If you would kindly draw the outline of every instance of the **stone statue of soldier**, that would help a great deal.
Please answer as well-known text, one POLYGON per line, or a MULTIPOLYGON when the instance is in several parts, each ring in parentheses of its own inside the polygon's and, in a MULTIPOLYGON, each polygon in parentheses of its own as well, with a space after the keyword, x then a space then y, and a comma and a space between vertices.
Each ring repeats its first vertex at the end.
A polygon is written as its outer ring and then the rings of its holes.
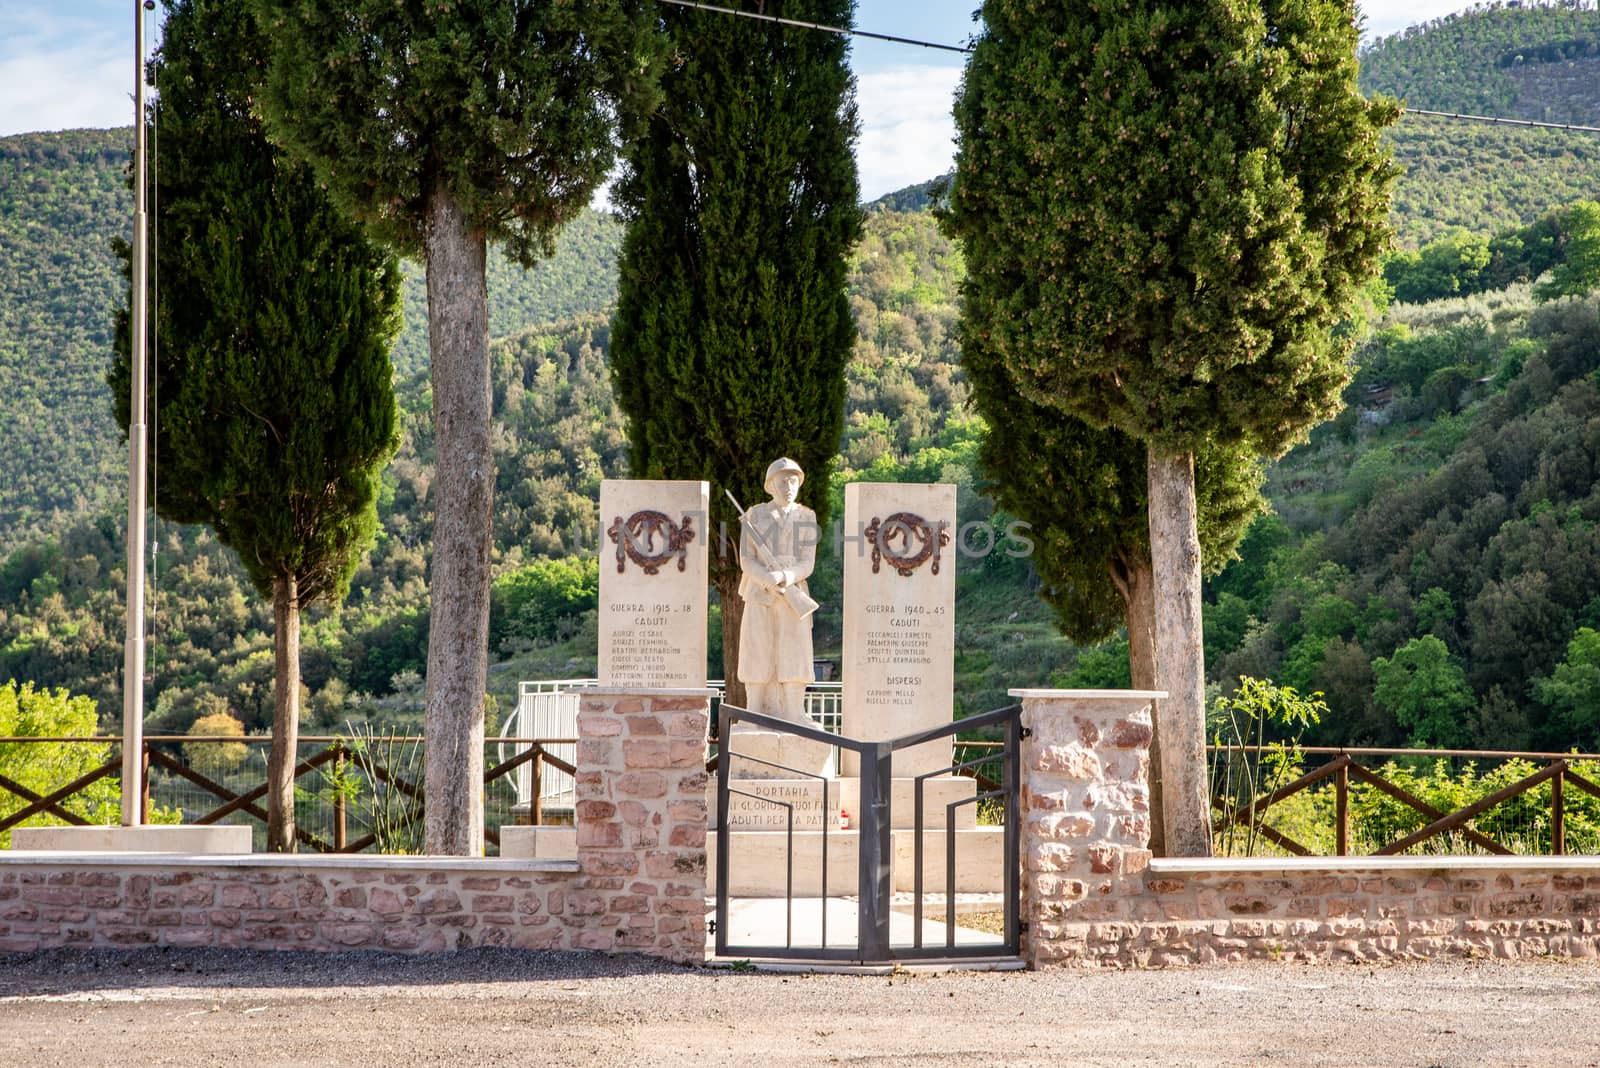
POLYGON ((796 462, 786 457, 774 461, 765 472, 764 486, 771 499, 746 511, 741 517, 740 564, 742 573, 739 592, 744 601, 738 661, 738 678, 746 685, 748 710, 798 723, 810 723, 804 712, 804 691, 814 677, 811 613, 818 607, 807 592, 807 580, 813 571, 820 533, 814 512, 796 501, 805 474, 796 462))

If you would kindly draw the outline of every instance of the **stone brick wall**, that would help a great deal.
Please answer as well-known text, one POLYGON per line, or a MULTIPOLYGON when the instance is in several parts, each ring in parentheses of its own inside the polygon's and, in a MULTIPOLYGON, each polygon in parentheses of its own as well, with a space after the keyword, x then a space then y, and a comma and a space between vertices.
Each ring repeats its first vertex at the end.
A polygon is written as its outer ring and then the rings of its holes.
POLYGON ((1410 856, 1393 858, 1317 858, 1155 861, 1145 874, 1139 894, 1126 898, 1121 917, 1087 925, 1083 950, 1086 959, 1131 967, 1256 959, 1362 961, 1452 956, 1508 958, 1549 955, 1592 958, 1600 954, 1600 857, 1444 857, 1410 856))
POLYGON ((1362 961, 1450 956, 1515 957, 1530 955, 1600 956, 1600 857, 1396 857, 1152 860, 1148 851, 1148 751, 1152 708, 1149 696, 1063 691, 1018 691, 1031 735, 1023 749, 1023 917, 1030 923, 1024 951, 1031 965, 1171 966, 1251 959, 1362 961))
POLYGON ((430 952, 480 945, 646 953, 689 964, 705 960, 706 822, 704 763, 709 691, 623 691, 586 693, 580 706, 577 793, 578 860, 290 855, 222 856, 0 852, 0 953, 59 946, 196 945, 266 949, 335 950, 359 948, 430 952))
POLYGON ((27 951, 60 946, 213 946, 222 948, 332 950, 364 948, 406 952, 434 952, 480 945, 550 949, 569 948, 588 923, 565 905, 575 875, 573 863, 412 858, 359 860, 333 857, 176 858, 166 863, 149 855, 101 856, 75 863, 59 853, 50 861, 0 856, 0 951, 27 951))

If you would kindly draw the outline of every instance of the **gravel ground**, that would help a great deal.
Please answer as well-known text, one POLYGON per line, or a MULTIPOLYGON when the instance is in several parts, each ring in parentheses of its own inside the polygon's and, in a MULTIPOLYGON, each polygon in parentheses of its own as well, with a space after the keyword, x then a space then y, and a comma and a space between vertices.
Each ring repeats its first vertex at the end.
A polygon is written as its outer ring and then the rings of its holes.
POLYGON ((360 1065, 755 1065, 759 1068, 815 1064, 1066 1065, 1600 1065, 1600 963, 1545 960, 1368 966, 1264 964, 1148 972, 958 973, 867 977, 782 975, 676 968, 631 958, 483 950, 427 958, 376 954, 298 955, 198 950, 60 951, 0 958, 0 1065, 39 1068, 52 1065, 360 1065))

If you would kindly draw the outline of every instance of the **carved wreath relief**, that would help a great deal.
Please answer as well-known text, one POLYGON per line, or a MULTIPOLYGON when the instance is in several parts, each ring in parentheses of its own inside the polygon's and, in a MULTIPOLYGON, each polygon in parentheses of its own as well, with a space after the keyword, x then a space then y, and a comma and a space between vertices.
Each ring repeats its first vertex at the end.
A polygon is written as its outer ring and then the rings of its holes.
POLYGON ((913 513, 897 512, 884 519, 875 516, 865 530, 865 535, 872 545, 872 573, 879 573, 881 561, 887 561, 902 577, 910 577, 915 569, 931 560, 931 573, 938 575, 940 568, 940 549, 949 544, 948 522, 942 520, 932 523, 913 513))
POLYGON ((616 565, 618 574, 625 573, 627 559, 642 567, 646 575, 657 575, 661 567, 676 557, 679 572, 686 571, 687 547, 694 541, 695 533, 692 528, 692 517, 684 515, 680 523, 675 523, 663 512, 652 510, 639 510, 626 517, 617 516, 606 532, 616 547, 616 565))

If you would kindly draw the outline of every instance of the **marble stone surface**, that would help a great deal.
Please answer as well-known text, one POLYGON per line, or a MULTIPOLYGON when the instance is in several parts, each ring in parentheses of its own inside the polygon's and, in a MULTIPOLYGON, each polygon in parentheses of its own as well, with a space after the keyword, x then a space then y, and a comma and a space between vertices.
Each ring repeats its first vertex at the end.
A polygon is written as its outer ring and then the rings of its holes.
POLYGON ((142 853, 147 852, 194 854, 249 854, 252 850, 252 831, 248 825, 145 825, 137 827, 105 826, 61 826, 17 828, 12 831, 12 849, 17 851, 116 852, 142 853))
POLYGON ((704 687, 706 680, 709 521, 709 483, 700 481, 603 480, 600 493, 599 678, 601 685, 660 687, 704 687))
MULTIPOLYGON (((844 565, 842 728, 846 736, 871 741, 891 739, 950 723, 953 711, 954 612, 957 553, 957 490, 954 485, 854 483, 846 486, 842 553, 844 565)), ((920 775, 950 765, 951 743, 945 740, 895 752, 893 772, 896 777, 920 775)), ((859 774, 858 758, 846 752, 844 774, 859 774)))

